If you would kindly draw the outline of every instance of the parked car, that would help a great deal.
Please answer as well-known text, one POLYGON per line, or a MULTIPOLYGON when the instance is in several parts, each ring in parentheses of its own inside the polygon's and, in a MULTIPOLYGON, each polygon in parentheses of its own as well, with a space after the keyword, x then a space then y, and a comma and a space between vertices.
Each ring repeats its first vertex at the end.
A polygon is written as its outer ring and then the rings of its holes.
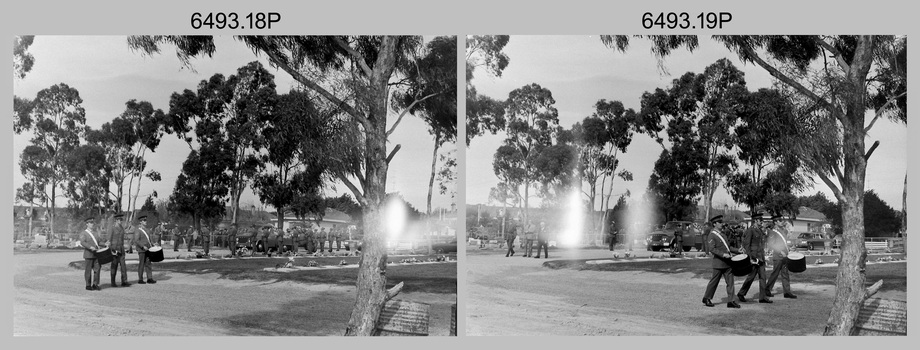
POLYGON ((432 251, 439 254, 453 253, 457 253, 457 241, 453 239, 453 241, 445 243, 436 243, 432 244, 432 251))
POLYGON ((674 237, 674 233, 679 230, 683 231, 682 246, 683 251, 689 251, 694 247, 698 250, 702 250, 702 243, 701 232, 695 228, 693 222, 687 221, 670 221, 665 224, 663 228, 653 231, 646 236, 646 242, 647 250, 656 251, 668 249, 674 237))
POLYGON ((833 241, 825 236, 823 233, 807 232, 794 232, 787 240, 787 244, 795 248, 805 248, 809 250, 823 249, 827 246, 831 246, 833 241))

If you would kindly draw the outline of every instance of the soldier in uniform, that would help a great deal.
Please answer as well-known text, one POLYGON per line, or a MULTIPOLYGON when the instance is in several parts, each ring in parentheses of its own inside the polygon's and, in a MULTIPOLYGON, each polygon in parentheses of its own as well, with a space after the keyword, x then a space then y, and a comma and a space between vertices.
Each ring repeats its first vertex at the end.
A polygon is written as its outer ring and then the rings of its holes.
POLYGON ((792 293, 789 276, 787 255, 789 251, 785 237, 781 232, 773 227, 773 222, 768 222, 766 226, 768 247, 772 250, 773 271, 768 279, 766 289, 766 294, 769 298, 773 296, 772 289, 778 277, 781 281, 785 298, 794 299, 798 297, 792 293))
POLYGON ((524 257, 532 257, 533 244, 535 239, 535 228, 533 224, 529 222, 525 223, 524 236, 525 245, 524 248, 525 252, 524 257))
MULTIPOLYGON (((340 251, 342 239, 343 237, 342 228, 337 228, 339 229, 334 229, 333 234, 336 244, 336 251, 340 251)), ((331 248, 331 242, 330 244, 330 250, 331 248)))
POLYGON ((740 253, 739 250, 731 246, 720 231, 722 227, 722 216, 718 215, 710 219, 710 222, 714 227, 710 234, 709 243, 710 248, 713 255, 712 262, 713 274, 707 286, 702 302, 708 307, 713 307, 712 298, 713 298, 720 279, 724 278, 726 286, 726 291, 730 300, 726 307, 731 308, 740 308, 740 304, 736 302, 736 296, 734 292, 734 277, 731 272, 730 260, 733 253, 740 253))
POLYGON ((751 227, 744 231, 742 238, 743 251, 751 258, 754 265, 754 269, 746 278, 737 296, 741 302, 746 302, 745 296, 749 290, 755 278, 759 280, 760 297, 759 303, 772 303, 767 296, 767 286, 765 268, 765 235, 761 227, 763 225, 762 214, 755 212, 752 216, 752 222, 751 227))
POLYGON ((537 254, 534 258, 540 259, 540 254, 542 248, 543 250, 545 258, 548 258, 548 238, 549 233, 545 221, 541 221, 538 229, 536 233, 537 247, 537 254))
POLYGON ((85 265, 84 274, 86 290, 93 291, 102 290, 99 286, 101 266, 95 256, 95 251, 99 249, 103 239, 101 236, 97 237, 98 233, 94 232, 95 222, 93 217, 85 218, 86 229, 80 235, 80 245, 84 248, 83 255, 85 265))
POLYGON ((115 257, 110 266, 111 286, 116 288, 116 278, 119 268, 121 269, 121 286, 126 287, 130 285, 127 281, 127 276, 125 242, 125 230, 123 222, 123 214, 116 214, 114 217, 115 222, 109 228, 107 234, 108 245, 115 257))
POLYGON ((210 229, 207 227, 202 227, 202 231, 201 235, 202 245, 204 252, 205 255, 209 255, 209 252, 212 233, 210 229))
POLYGON ((229 248, 232 257, 237 255, 237 242, 238 228, 238 224, 234 222, 231 224, 231 228, 228 232, 228 238, 229 248))
POLYGON ((134 230, 135 238, 135 247, 137 248, 138 256, 138 284, 153 284, 157 282, 152 277, 152 264, 146 254, 147 250, 154 245, 153 237, 150 236, 146 227, 147 221, 147 215, 143 215, 138 218, 139 224, 134 230), (147 279, 145 283, 143 276, 146 271, 147 279))
POLYGON ((506 238, 508 249, 506 253, 506 257, 513 256, 515 252, 514 251, 513 246, 514 242, 517 237, 517 233, 520 229, 520 225, 519 218, 515 217, 511 229, 507 232, 508 234, 506 238))
POLYGON ((611 221, 608 227, 609 245, 609 251, 614 251, 617 239, 617 232, 615 228, 615 221, 611 221))
POLYGON ((319 247, 319 251, 322 252, 324 251, 324 245, 326 240, 328 240, 328 234, 325 227, 321 228, 321 229, 317 238, 318 245, 319 247))

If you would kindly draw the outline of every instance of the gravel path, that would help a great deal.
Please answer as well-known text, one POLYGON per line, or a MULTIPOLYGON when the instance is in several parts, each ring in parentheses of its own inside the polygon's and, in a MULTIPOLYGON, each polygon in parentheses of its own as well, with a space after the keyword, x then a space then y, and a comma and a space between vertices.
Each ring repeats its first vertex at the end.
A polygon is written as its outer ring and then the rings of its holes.
MULTIPOLYGON (((101 283, 102 291, 92 292, 84 290, 83 271, 68 267, 68 263, 82 259, 80 250, 73 251, 15 254, 13 335, 152 336, 184 335, 189 336, 254 335, 261 336, 314 336, 343 334, 355 297, 355 287, 330 284, 312 284, 289 282, 236 281, 217 278, 217 274, 202 274, 196 275, 158 271, 154 264, 155 285, 137 285, 136 254, 129 255, 128 276, 131 286, 127 288, 113 288, 109 286, 108 272, 103 268, 101 283)), ((450 306, 457 301, 454 294, 402 293, 396 298, 431 304, 430 336, 448 335, 450 320, 450 306)), ((169 250, 166 257, 177 254, 169 250)))

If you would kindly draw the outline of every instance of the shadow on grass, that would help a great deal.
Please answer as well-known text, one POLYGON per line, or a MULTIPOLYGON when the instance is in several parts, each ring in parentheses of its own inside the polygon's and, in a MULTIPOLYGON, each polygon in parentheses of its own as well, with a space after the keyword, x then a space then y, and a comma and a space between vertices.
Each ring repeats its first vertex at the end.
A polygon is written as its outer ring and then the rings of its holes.
MULTIPOLYGON (((557 260, 544 262, 543 266, 552 269, 567 269, 583 271, 635 271, 654 272, 667 274, 682 273, 692 273, 694 278, 710 278, 712 271, 711 258, 690 258, 678 260, 638 260, 620 263, 611 263, 591 264, 587 262, 599 259, 557 260)), ((907 270, 906 263, 900 262, 895 263, 871 264, 866 265, 867 287, 880 279, 885 280, 880 291, 895 291, 906 292, 907 286, 907 270)), ((821 267, 819 268, 810 268, 802 273, 791 273, 790 277, 793 283, 807 283, 829 285, 835 285, 837 269, 832 267, 821 267)), ((806 258, 809 264, 820 258, 833 261, 833 257, 810 257, 806 258)), ((874 261, 876 257, 870 257, 869 261, 874 261)), ((772 269, 768 268, 767 273, 771 273, 772 269)), ((628 261, 631 259, 620 259, 628 261)))
POLYGON ((323 297, 317 294, 317 300, 325 300, 321 303, 310 299, 294 301, 283 304, 276 308, 257 312, 247 312, 221 318, 214 320, 220 324, 232 335, 265 336, 314 336, 343 335, 350 313, 341 310, 350 310, 353 305, 353 300, 348 299, 323 297))
MULTIPOLYGON (((235 280, 252 280, 273 283, 284 281, 345 285, 353 286, 356 282, 358 269, 354 268, 308 270, 287 272, 279 272, 265 271, 266 267, 272 269, 287 262, 288 258, 269 258, 265 259, 222 259, 202 260, 162 263, 154 263, 153 267, 154 273, 165 271, 192 274, 218 274, 220 278, 235 280)), ((457 263, 435 263, 437 264, 387 265, 387 289, 401 282, 405 282, 402 292, 421 292, 455 294, 457 290, 456 282, 457 263)), ((349 264, 358 264, 359 257, 344 257, 340 258, 295 258, 295 266, 304 266, 309 261, 316 261, 319 266, 338 265, 342 260, 349 264)), ((70 262, 69 267, 82 270, 85 261, 70 262)), ((129 265, 129 273, 136 270, 136 265, 129 265)), ((422 256, 418 260, 427 260, 430 256, 422 256)))

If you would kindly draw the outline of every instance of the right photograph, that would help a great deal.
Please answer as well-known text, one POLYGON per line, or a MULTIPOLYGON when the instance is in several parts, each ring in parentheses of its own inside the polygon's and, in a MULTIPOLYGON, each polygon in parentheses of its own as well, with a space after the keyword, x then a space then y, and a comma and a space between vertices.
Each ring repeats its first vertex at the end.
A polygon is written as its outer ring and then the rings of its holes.
POLYGON ((468 35, 466 42, 466 299, 466 335, 637 336, 738 335, 760 336, 907 335, 907 316, 907 39, 905 35, 670 36, 596 35, 586 36, 468 35))

